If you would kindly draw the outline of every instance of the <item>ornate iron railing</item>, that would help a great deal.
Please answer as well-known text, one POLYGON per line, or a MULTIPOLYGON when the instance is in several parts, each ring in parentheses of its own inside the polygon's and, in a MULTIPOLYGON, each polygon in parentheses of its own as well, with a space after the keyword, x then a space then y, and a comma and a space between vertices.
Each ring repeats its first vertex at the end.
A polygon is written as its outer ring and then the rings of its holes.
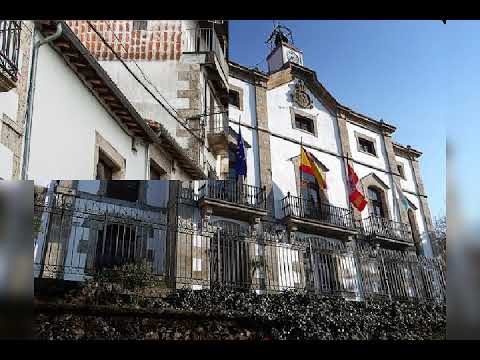
POLYGON ((214 29, 210 28, 197 28, 195 29, 188 29, 184 31, 183 38, 183 52, 213 52, 215 55, 225 78, 228 76, 228 64, 224 52, 214 29))
POLYGON ((292 196, 289 192, 286 197, 281 200, 283 212, 285 216, 292 216, 304 219, 309 219, 345 228, 354 228, 353 214, 351 210, 323 203, 315 203, 312 201, 304 199, 300 197, 292 196))
POLYGON ((18 75, 18 65, 20 49, 21 21, 13 20, 0 20, 0 68, 8 74, 13 81, 17 81, 18 75))
POLYGON ((142 210, 132 203, 132 207, 107 203, 64 194, 42 194, 35 199, 35 216, 39 225, 34 235, 34 277, 84 281, 101 269, 132 262, 145 261, 153 275, 160 277, 173 287, 206 288, 218 283, 228 286, 262 292, 293 290, 313 292, 325 296, 336 296, 359 300, 378 297, 389 300, 446 302, 446 287, 445 266, 440 260, 421 257, 413 253, 376 248, 365 242, 351 242, 298 233, 287 242, 276 239, 275 234, 268 234, 268 230, 252 231, 247 228, 225 226, 221 221, 214 224, 194 223, 187 219, 169 227, 164 209, 159 211, 142 210))
POLYGON ((394 221, 376 216, 372 215, 367 218, 363 220, 363 232, 367 235, 379 236, 396 240, 404 241, 409 242, 413 242, 412 232, 409 225, 404 223, 394 221))
POLYGON ((265 188, 262 188, 246 184, 241 184, 233 180, 208 180, 199 190, 199 199, 205 198, 219 200, 231 203, 259 209, 266 210, 266 193, 265 188))

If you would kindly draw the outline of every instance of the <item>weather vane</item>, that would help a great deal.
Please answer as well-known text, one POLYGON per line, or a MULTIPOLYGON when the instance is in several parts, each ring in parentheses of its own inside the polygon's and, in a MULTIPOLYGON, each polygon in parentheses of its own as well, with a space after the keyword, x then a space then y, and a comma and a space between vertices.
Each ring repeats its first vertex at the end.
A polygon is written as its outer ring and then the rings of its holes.
POLYGON ((283 25, 281 25, 278 21, 274 20, 273 21, 273 28, 272 32, 266 42, 272 48, 279 45, 280 43, 284 42, 293 44, 293 38, 291 30, 287 27, 283 25))

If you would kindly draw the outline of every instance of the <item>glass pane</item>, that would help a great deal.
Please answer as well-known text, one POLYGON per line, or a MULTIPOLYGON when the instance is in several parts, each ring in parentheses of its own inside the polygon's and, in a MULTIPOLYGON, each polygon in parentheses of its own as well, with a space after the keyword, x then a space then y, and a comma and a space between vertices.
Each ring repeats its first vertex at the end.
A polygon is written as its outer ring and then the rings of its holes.
POLYGON ((375 190, 371 188, 368 188, 368 196, 370 200, 375 201, 379 200, 378 192, 375 190))

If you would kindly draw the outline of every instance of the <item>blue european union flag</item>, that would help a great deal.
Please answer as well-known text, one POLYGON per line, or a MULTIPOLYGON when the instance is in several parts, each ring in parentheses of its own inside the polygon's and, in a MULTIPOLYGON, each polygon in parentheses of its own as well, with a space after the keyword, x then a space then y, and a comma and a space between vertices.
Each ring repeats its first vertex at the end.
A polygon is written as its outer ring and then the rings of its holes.
POLYGON ((247 167, 244 142, 241 133, 240 125, 239 127, 239 131, 237 137, 237 142, 236 161, 235 165, 236 175, 237 177, 242 176, 246 176, 247 172, 247 167))

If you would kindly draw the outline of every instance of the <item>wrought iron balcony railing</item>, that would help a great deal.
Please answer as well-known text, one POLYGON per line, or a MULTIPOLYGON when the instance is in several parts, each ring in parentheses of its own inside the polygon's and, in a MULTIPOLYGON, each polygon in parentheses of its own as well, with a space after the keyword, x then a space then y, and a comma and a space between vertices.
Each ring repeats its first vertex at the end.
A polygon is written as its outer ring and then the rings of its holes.
POLYGON ((228 112, 223 109, 216 109, 211 114, 206 116, 207 122, 206 131, 210 134, 228 134, 229 121, 228 120, 228 112))
POLYGON ((261 210, 266 210, 266 193, 265 188, 262 188, 245 184, 239 184, 235 181, 231 180, 212 180, 204 184, 199 190, 199 199, 205 198, 219 200, 235 204, 249 207, 261 210))
POLYGON ((213 52, 215 55, 225 78, 228 76, 228 64, 224 52, 214 29, 210 28, 198 28, 194 29, 188 29, 184 31, 182 44, 183 48, 183 52, 213 52))
POLYGON ((391 239, 410 242, 414 242, 413 241, 412 233, 409 225, 404 223, 394 221, 376 216, 372 215, 367 218, 363 220, 363 230, 366 235, 380 236, 391 239))
POLYGON ((7 73, 11 80, 17 81, 18 75, 18 64, 20 49, 21 21, 7 20, 0 20, 0 69, 7 73))
POLYGON ((286 197, 281 200, 283 210, 285 217, 292 216, 304 219, 309 219, 340 227, 353 229, 354 227, 353 215, 351 210, 323 203, 315 203, 312 201, 304 199, 300 197, 292 196, 289 192, 286 197))

